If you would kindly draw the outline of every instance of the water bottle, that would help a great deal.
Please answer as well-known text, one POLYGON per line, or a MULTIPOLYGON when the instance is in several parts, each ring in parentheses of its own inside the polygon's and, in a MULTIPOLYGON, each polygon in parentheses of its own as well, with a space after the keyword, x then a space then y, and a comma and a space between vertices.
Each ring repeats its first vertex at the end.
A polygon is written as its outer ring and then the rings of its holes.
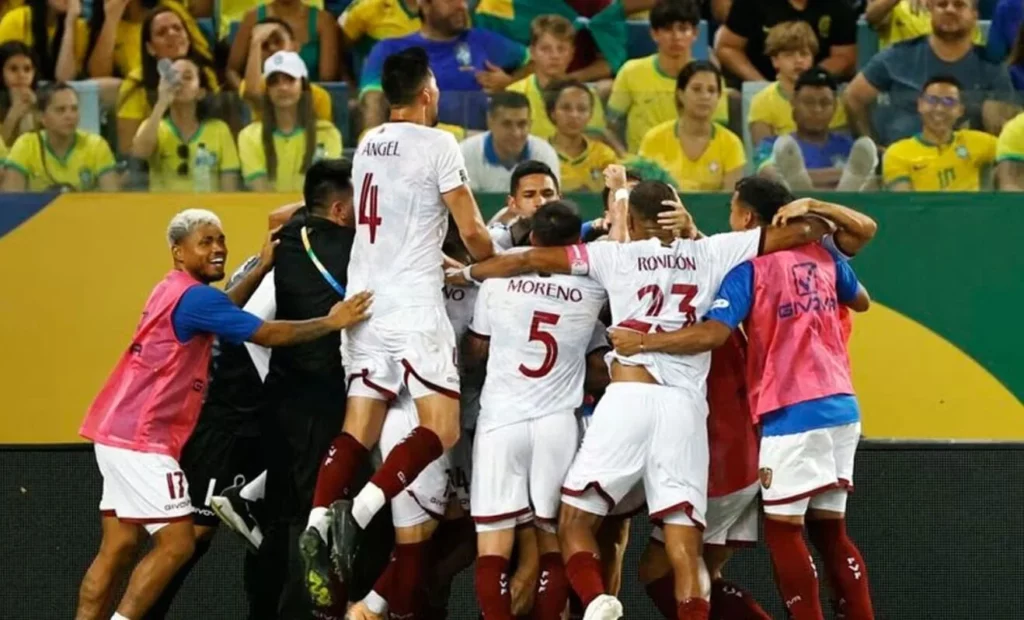
POLYGON ((159 76, 170 84, 176 84, 178 80, 178 76, 177 72, 173 67, 173 62, 170 60, 165 58, 158 61, 157 68, 159 76))
POLYGON ((193 176, 194 190, 197 192, 211 192, 213 189, 213 175, 214 155, 207 150, 205 143, 199 143, 197 148, 193 166, 193 176))

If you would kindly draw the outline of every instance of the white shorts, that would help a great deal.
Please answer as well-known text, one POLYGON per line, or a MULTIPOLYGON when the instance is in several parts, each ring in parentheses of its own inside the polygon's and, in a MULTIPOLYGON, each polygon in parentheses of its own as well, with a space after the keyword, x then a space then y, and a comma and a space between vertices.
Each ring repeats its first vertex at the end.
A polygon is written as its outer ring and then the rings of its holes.
POLYGON ((151 535, 171 522, 191 519, 192 511, 188 482, 177 460, 167 455, 141 452, 99 444, 95 444, 95 456, 103 480, 102 495, 99 508, 103 516, 116 516, 119 521, 143 525, 151 535))
POLYGON ((342 331, 342 356, 349 373, 348 395, 387 400, 395 399, 404 386, 414 399, 439 393, 458 400, 460 390, 455 335, 443 304, 436 308, 420 307, 393 311, 381 317, 375 317, 342 331))
POLYGON ((755 482, 748 487, 723 496, 708 498, 707 511, 707 526, 703 538, 705 545, 730 546, 747 546, 754 545, 758 539, 759 504, 758 503, 759 483, 755 482))
POLYGON ((861 433, 861 424, 857 422, 840 426, 818 429, 794 434, 762 437, 759 462, 763 501, 765 513, 783 515, 804 515, 809 507, 844 513, 848 490, 852 488, 855 456, 861 433))
MULTIPOLYGON (((459 457, 468 451, 468 440, 460 439, 459 443, 425 468, 408 487, 391 501, 393 525, 397 527, 411 527, 432 520, 442 520, 452 499, 462 502, 464 509, 468 510, 469 482, 471 473, 468 469, 468 459, 459 457)), ((384 422, 379 442, 379 448, 384 459, 419 423, 418 414, 410 395, 403 393, 391 403, 384 422)))
POLYGON ((478 532, 503 530, 515 527, 517 519, 531 513, 551 531, 558 518, 561 487, 576 451, 578 425, 572 410, 485 430, 478 430, 473 445, 474 476, 471 485, 471 512, 478 532))
POLYGON ((642 481, 651 518, 674 524, 704 527, 709 456, 706 424, 707 400, 684 389, 643 383, 612 383, 597 406, 582 444, 563 485, 563 503, 603 517, 626 496, 638 481, 642 481))

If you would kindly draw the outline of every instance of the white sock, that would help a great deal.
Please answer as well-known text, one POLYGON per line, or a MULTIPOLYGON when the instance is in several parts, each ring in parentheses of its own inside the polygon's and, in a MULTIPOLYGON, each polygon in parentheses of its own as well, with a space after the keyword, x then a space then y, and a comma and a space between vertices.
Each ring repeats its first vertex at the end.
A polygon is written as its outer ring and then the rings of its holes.
POLYGON ((130 619, 116 612, 115 612, 111 618, 110 620, 130 620, 130 619))
POLYGON ((365 529, 374 516, 383 508, 386 503, 386 499, 382 490, 377 486, 371 482, 366 484, 353 501, 352 514, 360 528, 365 529))
POLYGON ((316 529, 325 543, 328 539, 329 521, 328 508, 322 507, 314 507, 310 513, 307 528, 312 527, 316 529))
POLYGON ((384 615, 388 608, 387 601, 372 589, 362 601, 372 613, 379 615, 384 615))
POLYGON ((265 471, 247 484, 240 490, 239 494, 242 499, 252 502, 265 498, 265 491, 267 472, 265 471))

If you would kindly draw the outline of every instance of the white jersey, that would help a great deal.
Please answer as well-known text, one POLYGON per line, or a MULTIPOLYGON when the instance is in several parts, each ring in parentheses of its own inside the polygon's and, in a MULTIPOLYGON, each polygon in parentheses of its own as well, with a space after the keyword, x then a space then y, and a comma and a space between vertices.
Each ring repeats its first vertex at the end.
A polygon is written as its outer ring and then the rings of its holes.
MULTIPOLYGON (((676 330, 699 321, 709 309, 726 274, 734 267, 757 256, 762 230, 714 235, 694 241, 681 239, 666 247, 657 239, 623 243, 600 241, 568 248, 575 273, 585 273, 605 287, 609 295, 613 326, 645 332, 676 330)), ((611 358, 625 365, 644 366, 661 385, 686 388, 704 395, 711 353, 688 356, 646 352, 625 358, 613 352, 611 358)))
POLYGON ((482 394, 478 429, 484 430, 563 411, 572 411, 582 403, 586 368, 585 358, 592 340, 597 317, 607 298, 603 288, 594 281, 564 275, 544 276, 534 274, 505 279, 488 280, 482 284, 471 329, 475 333, 490 337, 489 356, 482 394))
POLYGON ((444 276, 441 246, 447 230, 448 212, 441 195, 468 183, 468 177, 461 152, 453 136, 448 132, 412 123, 390 122, 368 131, 358 145, 353 161, 353 180, 357 227, 348 272, 348 290, 354 293, 370 289, 374 293, 373 310, 377 317, 393 309, 443 304, 442 288, 444 276))
MULTIPOLYGON (((457 351, 461 352, 461 343, 471 324, 478 295, 480 289, 476 286, 460 287, 445 285, 443 289, 447 313, 455 334, 457 351)), ((466 369, 460 360, 459 364, 461 380, 460 387, 460 418, 463 429, 474 429, 480 409, 480 393, 481 387, 479 377, 474 381, 466 377, 466 369)))

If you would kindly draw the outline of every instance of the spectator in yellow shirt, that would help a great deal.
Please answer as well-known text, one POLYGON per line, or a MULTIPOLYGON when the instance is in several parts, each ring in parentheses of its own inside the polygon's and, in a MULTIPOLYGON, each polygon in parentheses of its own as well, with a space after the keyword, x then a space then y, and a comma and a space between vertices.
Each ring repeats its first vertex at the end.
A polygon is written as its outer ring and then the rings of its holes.
POLYGON ((234 191, 238 190, 239 159, 231 130, 224 121, 209 117, 205 99, 208 93, 208 84, 205 75, 193 61, 186 58, 174 61, 172 81, 161 79, 158 90, 158 98, 149 117, 141 125, 132 145, 132 156, 149 162, 149 188, 155 191, 197 192, 234 191))
POLYGON ((38 114, 35 91, 38 83, 38 73, 31 50, 21 41, 10 41, 0 45, 0 139, 11 145, 21 134, 38 129, 38 114))
MULTIPOLYGON (((676 97, 676 80, 681 70, 691 62, 693 45, 697 38, 701 11, 694 0, 659 0, 650 13, 651 35, 658 49, 657 54, 627 61, 616 75, 608 103, 609 121, 614 135, 625 136, 628 152, 635 153, 646 133, 655 126, 677 118, 676 97)), ((728 97, 720 97, 714 115, 715 120, 724 124, 728 123, 728 97)), ((724 91, 724 82, 720 89, 724 91)))
POLYGON ((602 142, 588 138, 585 133, 594 110, 599 101, 591 90, 580 81, 571 80, 550 85, 546 114, 555 124, 555 134, 548 140, 558 154, 562 192, 585 191, 599 192, 604 186, 603 170, 609 165, 618 161, 618 157, 612 148, 602 142))
POLYGON ((263 121, 254 122, 242 130, 238 139, 242 173, 246 186, 255 191, 300 192, 303 186, 304 173, 313 162, 320 159, 341 157, 342 148, 341 135, 332 123, 316 120, 313 110, 307 70, 299 55, 293 52, 281 51, 270 57, 264 65, 264 74, 267 85, 263 103, 263 121))
POLYGON ((206 73, 210 91, 214 93, 219 92, 220 86, 210 64, 197 52, 185 22, 175 11, 167 7, 159 7, 148 13, 143 22, 140 68, 132 71, 120 85, 117 104, 117 149, 119 153, 128 153, 140 125, 150 114, 157 97, 157 90, 160 78, 157 66, 160 59, 172 60, 188 57, 206 73))
POLYGON ((11 41, 21 41, 31 48, 36 55, 41 80, 72 81, 80 72, 88 42, 88 25, 81 17, 81 0, 30 0, 27 4, 6 13, 0 21, 0 43, 11 41))
MULTIPOLYGON (((545 99, 545 91, 554 84, 566 79, 568 69, 574 54, 574 42, 576 34, 571 22, 563 16, 551 14, 535 18, 531 24, 530 57, 533 63, 534 73, 509 85, 506 90, 524 94, 529 99, 532 124, 531 133, 543 139, 550 139, 555 133, 555 127, 547 112, 548 107, 545 99)), ((605 118, 603 106, 595 90, 591 88, 596 106, 586 128, 591 132, 603 134, 605 127, 605 118)))
POLYGON ((345 9, 338 20, 342 35, 342 49, 353 49, 363 56, 367 55, 374 44, 380 40, 402 37, 417 32, 420 28, 419 6, 416 0, 354 0, 345 9))
POLYGON ((918 100, 918 111, 922 120, 922 132, 916 136, 897 141, 886 149, 883 160, 883 181, 891 191, 980 191, 983 172, 995 161, 997 142, 995 137, 984 132, 968 129, 956 130, 956 125, 966 112, 961 98, 962 88, 958 80, 950 76, 937 76, 926 81, 918 100))
POLYGON ((78 129, 79 117, 77 92, 67 83, 58 82, 43 87, 37 95, 44 130, 23 134, 12 146, 5 162, 4 190, 12 192, 49 190, 102 191, 118 191, 119 181, 112 152, 101 136, 78 129))
MULTIPOLYGON (((813 65, 813 60, 818 51, 818 39, 810 25, 802 21, 792 21, 778 24, 769 29, 765 44, 765 53, 770 57, 777 74, 777 81, 771 83, 752 98, 748 118, 751 143, 755 147, 770 137, 790 134, 796 129, 791 101, 794 94, 794 88, 798 78, 813 65)), ((833 132, 845 130, 847 122, 846 115, 842 105, 837 105, 829 125, 833 132)))
MULTIPOLYGON (((239 85, 239 94, 249 104, 253 120, 261 120, 263 95, 265 91, 265 81, 262 74, 263 65, 268 58, 279 51, 298 52, 291 26, 280 18, 268 17, 254 27, 252 33, 250 50, 247 56, 244 79, 239 85)), ((318 85, 311 83, 311 94, 315 116, 318 120, 333 121, 331 97, 328 92, 318 85)))
POLYGON ((998 139, 996 159, 997 163, 996 173, 999 189, 1003 191, 1024 191, 1024 112, 1005 124, 998 139))
POLYGON ((721 88, 722 75, 716 65, 706 61, 693 61, 680 72, 676 90, 680 111, 678 120, 661 123, 646 134, 639 148, 640 157, 654 161, 671 175, 681 191, 732 191, 742 175, 746 159, 741 138, 713 121, 716 107, 722 95, 721 88))

